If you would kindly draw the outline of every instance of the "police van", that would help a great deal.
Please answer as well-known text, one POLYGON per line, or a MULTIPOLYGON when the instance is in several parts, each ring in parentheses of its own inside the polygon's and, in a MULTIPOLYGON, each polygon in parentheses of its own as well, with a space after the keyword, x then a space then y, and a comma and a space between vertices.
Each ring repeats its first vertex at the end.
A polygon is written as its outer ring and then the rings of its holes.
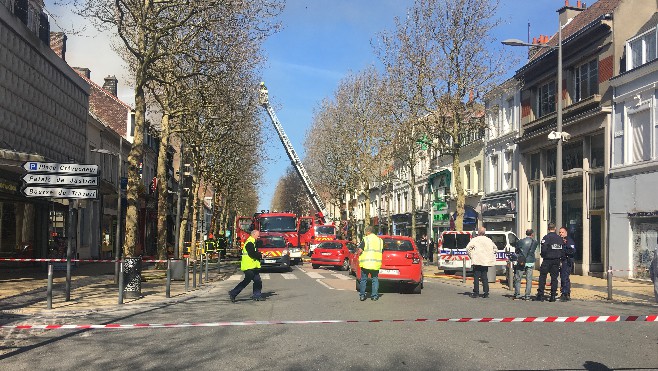
MULTIPOLYGON (((441 235, 438 241, 438 268, 448 274, 452 274, 463 269, 464 263, 467 271, 472 271, 471 262, 466 251, 466 247, 470 241, 474 236, 474 232, 454 231, 445 231, 441 235)), ((487 231, 485 235, 491 239, 497 247, 498 251, 496 255, 496 273, 503 276, 507 271, 507 253, 514 252, 518 239, 514 233, 510 231, 487 231)))

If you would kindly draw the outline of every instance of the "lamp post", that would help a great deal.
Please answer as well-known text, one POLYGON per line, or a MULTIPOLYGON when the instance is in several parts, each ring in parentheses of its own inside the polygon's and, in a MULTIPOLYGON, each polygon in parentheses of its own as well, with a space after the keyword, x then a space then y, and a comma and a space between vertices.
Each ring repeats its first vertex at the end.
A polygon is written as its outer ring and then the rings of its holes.
POLYGON ((563 175, 562 152, 563 141, 566 133, 562 133, 562 43, 562 27, 559 23, 558 32, 558 46, 527 43, 517 39, 509 39, 502 41, 502 44, 510 46, 532 46, 557 50, 558 55, 557 68, 557 120, 556 129, 557 133, 550 133, 549 139, 557 139, 556 158, 556 210, 555 221, 557 228, 562 227, 562 185, 563 175))
POLYGON ((96 153, 107 154, 117 156, 118 160, 117 185, 117 221, 115 239, 115 270, 114 283, 117 284, 119 276, 119 263, 120 249, 121 209, 121 183, 122 161, 122 149, 123 137, 120 138, 119 152, 117 153, 109 151, 105 149, 92 149, 91 151, 96 153))

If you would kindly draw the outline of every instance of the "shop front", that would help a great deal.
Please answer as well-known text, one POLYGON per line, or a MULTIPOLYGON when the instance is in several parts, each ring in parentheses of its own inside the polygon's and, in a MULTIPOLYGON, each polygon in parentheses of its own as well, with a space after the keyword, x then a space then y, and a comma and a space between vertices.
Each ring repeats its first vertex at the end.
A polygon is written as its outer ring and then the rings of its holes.
POLYGON ((483 226, 488 230, 499 231, 511 231, 518 235, 516 223, 517 206, 517 191, 503 193, 502 194, 490 195, 485 196, 481 202, 481 210, 483 226))

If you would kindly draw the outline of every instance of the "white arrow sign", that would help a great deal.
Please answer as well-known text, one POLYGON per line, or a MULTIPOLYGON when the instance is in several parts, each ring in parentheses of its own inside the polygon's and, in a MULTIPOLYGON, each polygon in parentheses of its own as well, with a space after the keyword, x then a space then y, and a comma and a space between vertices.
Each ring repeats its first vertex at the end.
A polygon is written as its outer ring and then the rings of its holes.
POLYGON ((26 184, 36 184, 59 185, 89 186, 98 186, 98 178, 94 176, 89 177, 65 175, 45 174, 27 174, 22 177, 26 184))
POLYGON ((23 188, 22 193, 27 197, 35 197, 58 198, 81 199, 96 199, 98 195, 98 191, 95 189, 62 188, 58 187, 54 188, 31 186, 23 188))
POLYGON ((57 173, 78 174, 85 174, 98 175, 98 165, 80 164, 65 164, 55 163, 33 162, 26 162, 22 167, 30 173, 48 173, 53 174, 57 173))

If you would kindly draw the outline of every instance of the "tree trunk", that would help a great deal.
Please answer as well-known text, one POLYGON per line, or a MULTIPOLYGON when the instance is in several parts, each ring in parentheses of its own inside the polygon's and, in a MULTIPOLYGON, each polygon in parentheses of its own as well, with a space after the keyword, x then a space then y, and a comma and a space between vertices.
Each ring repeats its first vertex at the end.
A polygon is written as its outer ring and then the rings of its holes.
POLYGON ((198 217, 199 199, 198 195, 199 187, 199 178, 196 171, 194 171, 192 177, 192 182, 193 182, 191 195, 192 199, 190 205, 192 208, 192 228, 190 250, 190 258, 193 262, 197 259, 196 252, 197 237, 198 225, 198 217))
POLYGON ((410 174, 411 204, 411 237, 415 242, 416 238, 416 216, 415 212, 416 208, 416 194, 415 183, 416 177, 413 166, 411 166, 410 174))
POLYGON ((456 209, 457 217, 455 221, 455 229, 458 231, 463 231, 464 210, 465 202, 465 198, 461 180, 460 167, 459 153, 459 149, 455 148, 452 156, 453 160, 452 165, 453 174, 453 178, 455 186, 456 198, 456 209))
POLYGON ((161 120, 161 138, 158 156, 157 167, 157 197, 158 201, 157 212, 157 244, 158 260, 164 260, 168 258, 167 239, 167 216, 168 212, 167 173, 166 165, 167 161, 167 150, 169 146, 170 137, 169 120, 169 115, 165 113, 161 120))
POLYGON ((179 229, 179 258, 183 258, 183 254, 185 247, 185 236, 187 229, 190 211, 191 200, 187 199, 183 203, 181 212, 183 213, 182 216, 179 229))

